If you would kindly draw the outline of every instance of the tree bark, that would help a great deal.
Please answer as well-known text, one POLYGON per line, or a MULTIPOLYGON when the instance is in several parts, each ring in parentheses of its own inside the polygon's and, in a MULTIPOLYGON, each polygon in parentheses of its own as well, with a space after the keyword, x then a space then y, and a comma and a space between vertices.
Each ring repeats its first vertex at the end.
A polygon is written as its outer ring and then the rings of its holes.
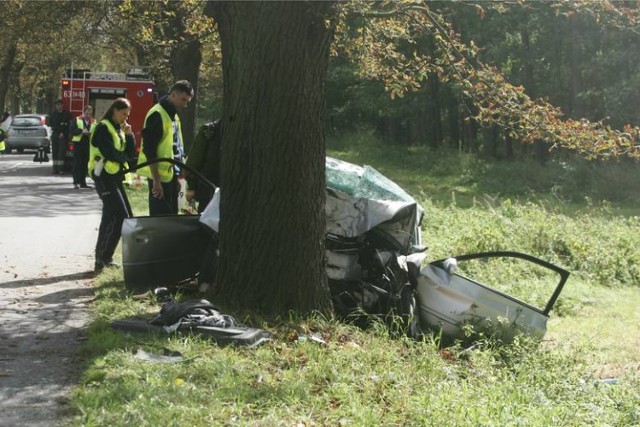
POLYGON ((495 159, 499 158, 498 151, 499 142, 500 138, 500 133, 499 129, 497 125, 493 125, 487 132, 489 139, 485 146, 485 154, 495 159))
POLYGON ((215 2, 214 11, 222 43, 223 93, 220 255, 214 300, 269 314, 286 314, 292 309, 303 315, 316 310, 327 313, 332 309, 325 271, 325 199, 324 86, 328 66, 329 48, 334 32, 328 21, 333 17, 333 2, 215 2))
POLYGON ((574 18, 570 20, 571 30, 571 54, 570 58, 571 80, 571 109, 569 113, 570 118, 578 119, 584 117, 585 115, 584 105, 580 97, 580 96, 584 89, 584 85, 582 75, 582 32, 580 26, 579 20, 574 18))
POLYGON ((508 131, 505 134, 506 154, 506 158, 510 161, 514 159, 513 141, 511 136, 508 131))
POLYGON ((429 129, 428 133, 429 137, 429 146, 435 148, 439 147, 443 139, 442 132, 442 122, 440 96, 440 83, 437 73, 429 73, 427 83, 429 88, 428 93, 429 99, 427 111, 427 118, 429 129))
MULTIPOLYGON (((185 37, 191 37, 187 33, 185 23, 185 17, 178 12, 173 20, 176 33, 182 35, 180 40, 171 52, 171 70, 175 80, 187 80, 192 84, 195 94, 185 110, 180 113, 185 152, 188 153, 195 137, 196 129, 197 108, 198 94, 198 84, 200 73, 200 67, 202 60, 202 44, 199 39, 189 39, 185 40, 185 37)), ((177 11, 183 11, 179 7, 177 11)))
POLYGON ((0 114, 6 110, 7 105, 6 101, 9 87, 9 83, 12 71, 14 61, 16 57, 17 53, 17 42, 13 41, 15 42, 9 44, 5 54, 4 60, 0 69, 0 114))
POLYGON ((460 103, 455 93, 448 87, 446 91, 446 110, 448 122, 448 139, 450 146, 459 149, 461 145, 461 131, 462 125, 459 112, 460 103))

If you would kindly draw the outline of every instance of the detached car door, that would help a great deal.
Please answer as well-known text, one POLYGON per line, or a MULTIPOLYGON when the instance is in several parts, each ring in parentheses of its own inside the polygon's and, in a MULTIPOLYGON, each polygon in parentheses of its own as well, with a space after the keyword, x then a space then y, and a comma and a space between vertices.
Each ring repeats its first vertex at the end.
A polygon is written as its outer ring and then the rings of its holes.
POLYGON ((183 281, 194 278, 198 272, 203 262, 203 255, 212 237, 206 226, 199 222, 200 215, 170 215, 153 217, 137 217, 125 219, 122 230, 123 272, 126 286, 132 290, 141 291, 158 287, 175 285, 183 281))
MULTIPOLYGON (((204 259, 211 250, 211 242, 217 242, 215 232, 200 222, 200 215, 167 215, 163 216, 144 216, 125 218, 122 229, 122 253, 124 280, 127 288, 137 291, 143 291, 160 287, 176 285, 196 277, 202 266, 204 259)), ((151 163, 166 162, 175 164, 195 175, 201 182, 214 188, 216 187, 200 174, 182 163, 169 159, 158 158, 135 167, 121 173, 132 172, 151 163)))

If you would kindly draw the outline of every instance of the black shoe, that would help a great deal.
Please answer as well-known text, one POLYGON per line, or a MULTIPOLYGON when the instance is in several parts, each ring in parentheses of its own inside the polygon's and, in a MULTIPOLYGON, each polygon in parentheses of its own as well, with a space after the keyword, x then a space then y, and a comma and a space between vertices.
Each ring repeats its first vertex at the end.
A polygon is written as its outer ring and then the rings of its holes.
POLYGON ((94 188, 90 185, 84 184, 85 185, 80 185, 80 188, 89 189, 94 188))
POLYGON ((81 187, 76 184, 74 184, 74 189, 78 189, 81 187))
POLYGON ((104 263, 100 261, 96 261, 94 265, 94 271, 96 272, 100 272, 104 269, 105 265, 104 263))

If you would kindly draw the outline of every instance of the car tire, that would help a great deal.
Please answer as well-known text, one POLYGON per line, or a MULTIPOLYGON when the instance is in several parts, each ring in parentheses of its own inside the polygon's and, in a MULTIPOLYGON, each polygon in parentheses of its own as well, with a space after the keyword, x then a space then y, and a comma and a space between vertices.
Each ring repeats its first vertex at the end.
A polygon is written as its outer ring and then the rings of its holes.
POLYGON ((22 154, 24 151, 24 149, 22 148, 18 148, 17 151, 18 153, 22 154))
POLYGON ((13 149, 8 147, 6 147, 4 153, 7 154, 11 154, 11 153, 13 149))

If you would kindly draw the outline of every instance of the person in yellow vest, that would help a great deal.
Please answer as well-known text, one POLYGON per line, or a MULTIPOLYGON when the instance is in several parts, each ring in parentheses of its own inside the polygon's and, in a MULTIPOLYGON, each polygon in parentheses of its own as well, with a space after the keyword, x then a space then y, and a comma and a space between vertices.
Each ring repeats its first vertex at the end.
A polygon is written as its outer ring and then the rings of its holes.
POLYGON ((10 113, 7 111, 5 111, 0 119, 0 153, 3 155, 6 149, 6 142, 5 144, 6 136, 6 131, 4 127, 8 128, 9 124, 10 113))
POLYGON ((5 148, 6 150, 5 138, 6 140, 6 134, 4 130, 0 126, 0 153, 4 154, 5 148))
MULTIPOLYGON (((182 162, 184 155, 184 148, 180 121, 178 112, 187 106, 194 94, 192 84, 184 79, 173 84, 168 95, 160 99, 159 103, 153 106, 146 115, 142 135, 141 149, 138 164, 159 158, 170 158, 182 162)), ((149 194, 149 215, 156 215, 177 214, 180 185, 178 179, 180 172, 179 168, 168 162, 159 162, 139 169, 138 173, 148 178, 149 194)))
POLYGON ((88 105, 83 109, 83 114, 75 118, 70 125, 70 129, 71 139, 73 143, 73 179, 74 189, 85 188, 90 188, 86 181, 88 173, 89 149, 89 136, 92 129, 96 124, 93 114, 93 107, 88 105))
POLYGON ((123 184, 123 175, 118 173, 127 168, 128 163, 134 159, 135 153, 135 140, 131 127, 127 122, 131 109, 131 103, 125 98, 118 98, 113 102, 100 121, 94 128, 90 135, 89 159, 88 168, 94 181, 96 190, 103 203, 102 214, 95 251, 95 271, 100 271, 105 267, 119 267, 113 260, 113 256, 121 236, 122 223, 126 217, 132 216, 132 211, 123 184))

